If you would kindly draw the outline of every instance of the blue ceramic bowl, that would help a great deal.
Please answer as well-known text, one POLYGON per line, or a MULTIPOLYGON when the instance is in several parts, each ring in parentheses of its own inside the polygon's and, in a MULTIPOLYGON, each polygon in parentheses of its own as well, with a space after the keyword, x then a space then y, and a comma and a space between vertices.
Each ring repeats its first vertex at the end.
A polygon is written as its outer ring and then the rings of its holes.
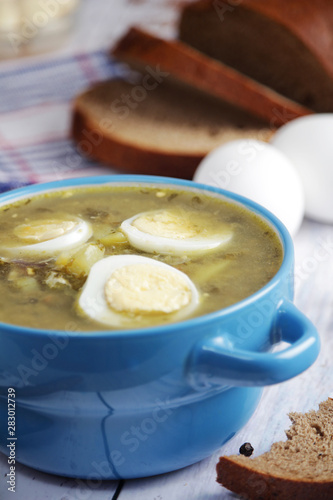
POLYGON ((16 460, 41 471, 73 477, 106 479, 133 478, 164 473, 189 465, 210 455, 227 441, 249 420, 259 401, 263 386, 288 380, 308 368, 315 360, 319 351, 319 339, 314 326, 293 304, 293 245, 287 230, 273 215, 253 202, 219 189, 177 179, 132 175, 75 179, 22 188, 0 196, 1 205, 48 190, 77 186, 119 183, 165 185, 198 189, 220 195, 243 205, 266 219, 279 235, 284 251, 283 263, 279 271, 265 287, 239 303, 210 314, 167 326, 125 331, 104 331, 87 333, 36 330, 0 323, 0 405, 1 451, 8 455, 7 412, 8 388, 14 389, 16 398, 16 460), (273 345, 282 340, 289 344, 281 350, 271 353, 273 345))

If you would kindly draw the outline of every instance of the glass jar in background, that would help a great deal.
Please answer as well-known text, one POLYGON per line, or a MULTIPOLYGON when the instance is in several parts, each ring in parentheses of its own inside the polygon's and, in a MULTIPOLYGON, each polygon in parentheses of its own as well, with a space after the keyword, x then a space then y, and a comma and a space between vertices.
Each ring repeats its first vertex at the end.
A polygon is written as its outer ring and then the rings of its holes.
POLYGON ((70 32, 75 19, 79 0, 0 0, 0 59, 36 54, 55 49, 65 41, 70 32))

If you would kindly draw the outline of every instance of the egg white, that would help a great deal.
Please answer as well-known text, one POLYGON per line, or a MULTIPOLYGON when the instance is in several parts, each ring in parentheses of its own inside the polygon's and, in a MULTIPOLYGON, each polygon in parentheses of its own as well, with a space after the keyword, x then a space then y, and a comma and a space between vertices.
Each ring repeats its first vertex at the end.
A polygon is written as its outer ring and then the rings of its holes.
POLYGON ((138 328, 162 323, 166 320, 178 321, 190 315, 199 304, 199 293, 195 286, 188 276, 175 268, 159 261, 147 257, 135 255, 113 255, 103 259, 93 265, 77 302, 78 312, 102 324, 115 327, 138 328), (151 276, 141 271, 149 268, 150 274, 158 273, 163 269, 164 281, 157 286, 155 280, 150 281, 151 276), (124 270, 129 282, 133 276, 133 282, 127 288, 114 278, 124 270), (168 279, 181 283, 181 289, 173 291, 168 290, 168 279), (108 294, 110 284, 113 292, 114 306, 110 303, 108 294), (188 300, 184 300, 183 288, 185 287, 188 300), (127 270, 133 274, 126 274, 127 270))
POLYGON ((13 229, 13 233, 18 241, 28 241, 32 243, 26 245, 10 246, 3 246, 0 250, 1 257, 9 257, 13 259, 29 258, 42 260, 48 258, 56 256, 62 251, 73 249, 86 242, 92 235, 92 229, 89 223, 77 217, 73 217, 67 220, 55 219, 35 221, 31 223, 22 224, 13 229))
POLYGON ((204 227, 201 228, 196 225, 197 221, 194 215, 192 221, 188 216, 183 218, 181 214, 177 217, 171 211, 165 210, 156 210, 154 211, 142 212, 126 220, 122 223, 120 228, 126 236, 133 247, 139 250, 151 253, 177 255, 188 255, 201 253, 213 250, 228 242, 232 236, 232 232, 230 228, 224 227, 217 230, 215 234, 207 234, 204 227), (135 227, 139 220, 139 227, 135 227))

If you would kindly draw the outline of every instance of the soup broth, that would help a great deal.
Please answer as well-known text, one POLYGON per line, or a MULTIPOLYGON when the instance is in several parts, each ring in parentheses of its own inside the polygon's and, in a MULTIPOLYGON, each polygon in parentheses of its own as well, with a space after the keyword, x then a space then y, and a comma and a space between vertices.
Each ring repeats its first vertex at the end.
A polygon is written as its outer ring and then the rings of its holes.
MULTIPOLYGON (((283 256, 282 246, 274 230, 263 220, 242 206, 219 197, 192 190, 145 186, 108 186, 79 188, 42 194, 0 208, 0 288, 1 300, 0 321, 34 328, 85 331, 108 330, 132 327, 137 328, 182 320, 216 311, 242 300, 266 285, 279 269, 283 256), (197 293, 195 307, 186 305, 194 294, 182 274, 168 275, 165 284, 157 285, 158 291, 150 294, 148 277, 151 267, 145 267, 145 261, 132 261, 124 276, 118 268, 117 282, 93 292, 92 297, 85 300, 85 311, 78 303, 89 283, 97 281, 90 270, 99 267, 100 273, 107 278, 109 256, 143 256, 168 265, 182 273, 191 280, 197 293), (93 308, 98 294, 105 299, 110 309, 114 308, 117 321, 108 324, 99 320, 98 313, 90 314, 89 309, 93 308), (126 230, 124 222, 129 220, 133 235, 126 230), (143 232, 145 236, 138 244, 134 238, 143 232), (168 295, 173 306, 169 307, 163 294, 168 295), (157 237, 153 235, 162 229, 162 234, 157 237), (189 312, 178 316, 183 309, 189 312), (158 306, 154 307, 155 295, 158 306)), ((158 274, 163 281, 169 268, 160 268, 158 274)))

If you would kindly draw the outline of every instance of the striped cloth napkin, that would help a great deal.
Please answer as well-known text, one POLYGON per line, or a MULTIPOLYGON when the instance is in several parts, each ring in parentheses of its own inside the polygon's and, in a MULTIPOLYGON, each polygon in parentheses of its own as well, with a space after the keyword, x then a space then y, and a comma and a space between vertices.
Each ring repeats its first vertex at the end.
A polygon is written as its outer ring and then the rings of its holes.
POLYGON ((70 137, 71 101, 75 96, 93 83, 108 78, 123 75, 125 70, 123 66, 110 60, 106 52, 99 51, 91 53, 78 54, 59 59, 45 60, 22 66, 14 66, 0 65, 0 192, 29 184, 72 177, 117 173, 114 170, 88 160, 78 153, 70 137))

